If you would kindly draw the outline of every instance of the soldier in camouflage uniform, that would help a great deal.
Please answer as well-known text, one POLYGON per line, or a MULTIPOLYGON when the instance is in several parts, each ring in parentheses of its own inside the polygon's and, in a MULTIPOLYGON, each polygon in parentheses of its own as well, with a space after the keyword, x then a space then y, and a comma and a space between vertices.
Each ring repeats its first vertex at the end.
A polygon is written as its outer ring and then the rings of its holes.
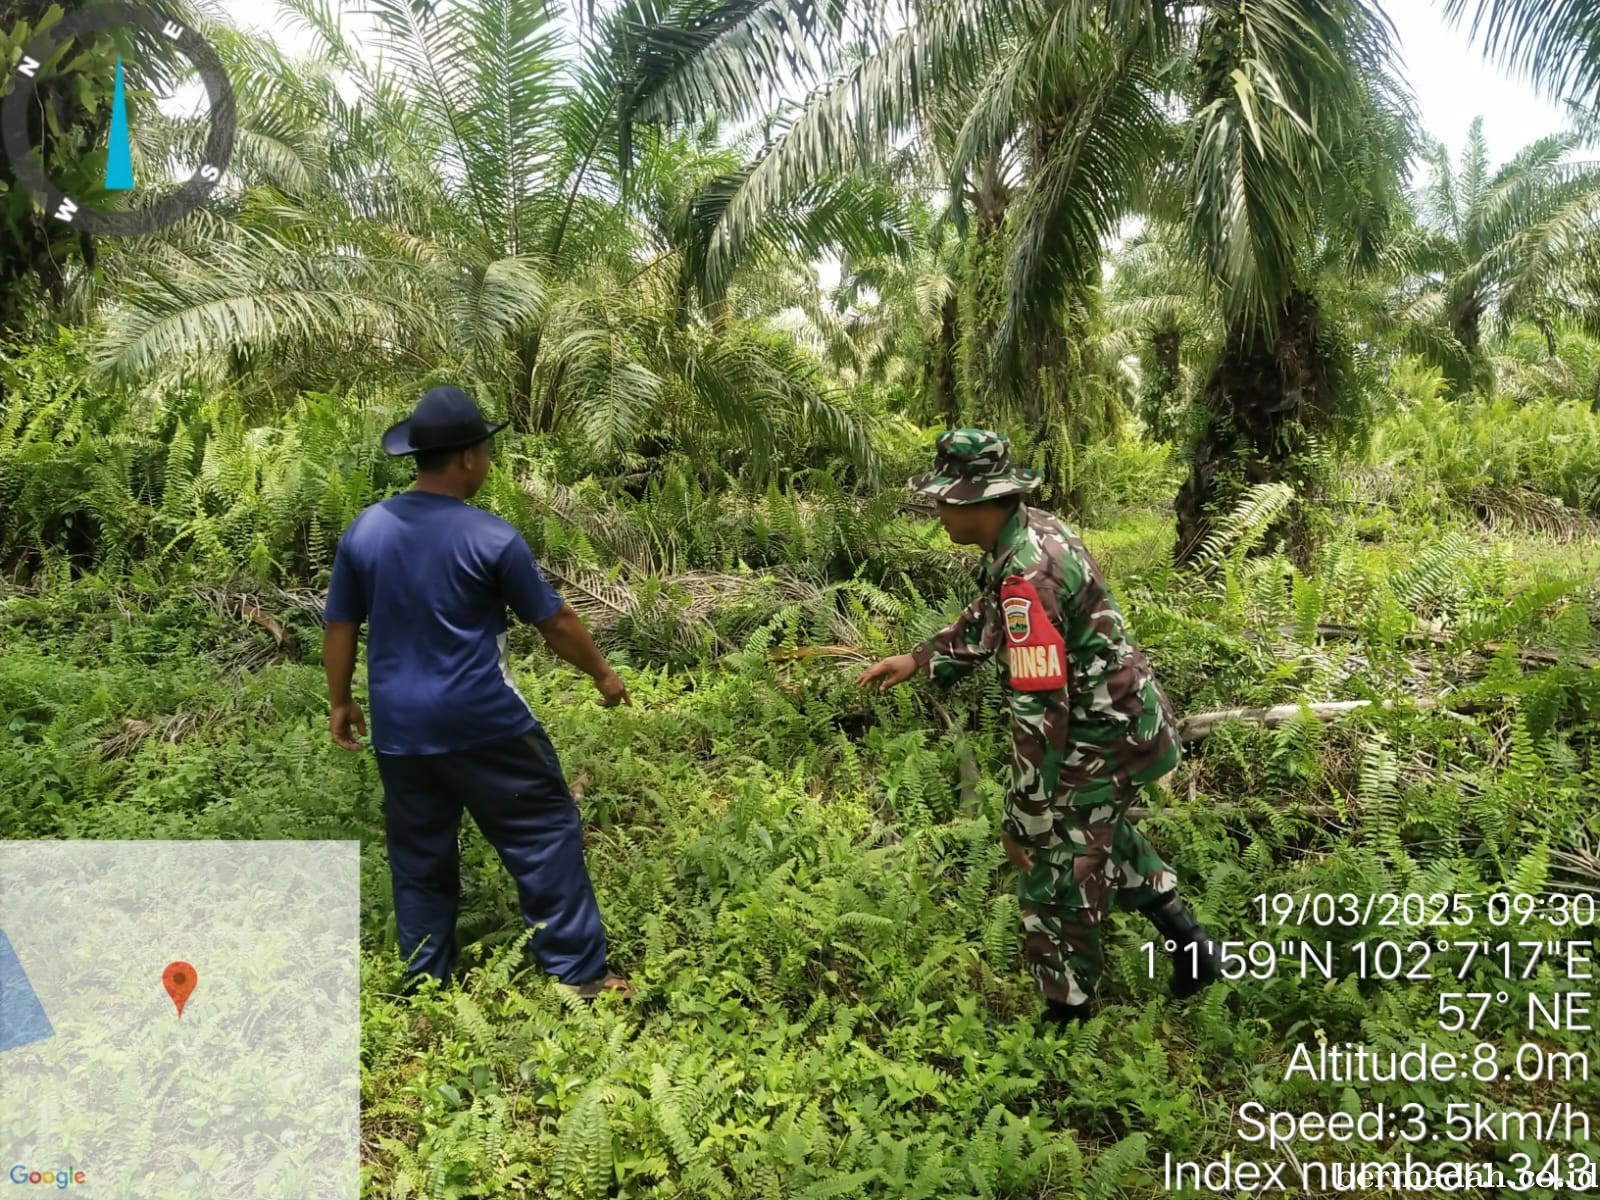
POLYGON ((990 431, 958 428, 939 437, 935 471, 911 479, 912 490, 936 497, 941 521, 954 541, 983 547, 982 593, 956 620, 910 652, 882 660, 858 677, 859 685, 895 686, 919 672, 946 686, 995 657, 1009 689, 1014 765, 1001 824, 1007 855, 1022 873, 1019 892, 1026 956, 1053 1018, 1085 1019, 1102 969, 1101 928, 1114 895, 1124 907, 1141 910, 1174 945, 1171 990, 1177 996, 1191 995, 1220 976, 1215 944, 1178 897, 1174 873, 1124 815, 1139 790, 1171 772, 1182 756, 1174 715, 1142 652, 1128 638, 1121 613, 1095 560, 1077 535, 1054 516, 1021 500, 1040 485, 1038 472, 1012 468, 1008 438, 990 431))

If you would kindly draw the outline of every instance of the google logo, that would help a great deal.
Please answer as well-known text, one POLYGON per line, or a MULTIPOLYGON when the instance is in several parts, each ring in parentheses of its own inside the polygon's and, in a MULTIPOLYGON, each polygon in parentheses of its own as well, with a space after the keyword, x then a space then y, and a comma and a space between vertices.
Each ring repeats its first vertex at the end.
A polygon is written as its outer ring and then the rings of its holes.
POLYGON ((49 1185, 63 1190, 74 1184, 83 1185, 86 1181, 85 1172, 81 1170, 73 1171, 69 1169, 38 1171, 29 1171, 24 1164, 17 1164, 10 1169, 9 1178, 12 1183, 19 1184, 49 1185))

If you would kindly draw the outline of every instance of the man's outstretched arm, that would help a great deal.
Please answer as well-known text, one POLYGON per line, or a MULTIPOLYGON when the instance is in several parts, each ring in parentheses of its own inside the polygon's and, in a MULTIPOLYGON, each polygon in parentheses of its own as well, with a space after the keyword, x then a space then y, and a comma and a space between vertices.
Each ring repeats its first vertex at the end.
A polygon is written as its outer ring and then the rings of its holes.
POLYGON ((593 641, 582 619, 569 604, 562 602, 560 609, 550 617, 535 624, 552 652, 588 674, 602 694, 599 703, 608 707, 620 703, 632 704, 627 689, 593 641))
POLYGON ((864 687, 876 682, 880 691, 903 683, 919 672, 925 672, 937 683, 948 685, 964 677, 990 658, 998 648, 1000 635, 997 627, 991 632, 986 598, 981 594, 952 624, 934 634, 909 652, 884 659, 870 667, 857 678, 857 684, 864 687))
POLYGON ((593 641, 581 618, 551 585, 537 565, 525 541, 518 534, 508 541, 497 563, 498 579, 502 594, 514 613, 539 630, 552 652, 589 675, 601 693, 598 703, 606 707, 631 702, 625 686, 593 641))
POLYGON ((988 619, 989 602, 986 594, 980 594, 950 625, 932 635, 910 652, 918 670, 926 673, 934 682, 948 686, 971 674, 975 669, 991 659, 1000 644, 999 627, 988 619))

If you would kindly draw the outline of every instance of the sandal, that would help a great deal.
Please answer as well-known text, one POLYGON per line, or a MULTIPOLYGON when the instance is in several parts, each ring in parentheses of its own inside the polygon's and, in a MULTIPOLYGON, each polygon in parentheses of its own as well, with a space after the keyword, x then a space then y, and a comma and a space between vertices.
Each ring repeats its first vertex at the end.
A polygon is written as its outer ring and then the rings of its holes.
POLYGON ((633 994, 631 986, 627 980, 615 974, 609 973, 600 978, 583 984, 575 985, 566 985, 577 997, 588 1000, 594 1000, 607 990, 620 993, 624 999, 632 999, 633 994))

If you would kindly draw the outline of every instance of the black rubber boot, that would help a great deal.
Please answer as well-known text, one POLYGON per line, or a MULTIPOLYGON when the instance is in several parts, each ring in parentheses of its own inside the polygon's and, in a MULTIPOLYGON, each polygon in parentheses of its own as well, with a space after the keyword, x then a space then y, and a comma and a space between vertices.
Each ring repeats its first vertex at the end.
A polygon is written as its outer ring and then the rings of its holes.
POLYGON ((1076 1005, 1072 1005, 1056 1001, 1047 1001, 1045 1015, 1047 1020, 1064 1026, 1076 1022, 1086 1021, 1091 1014, 1092 1004, 1087 1001, 1076 1005))
POLYGON ((1172 995, 1178 998, 1191 996, 1222 977, 1217 945, 1174 890, 1140 909, 1166 940, 1176 944, 1171 954, 1173 969, 1170 987, 1172 995))

